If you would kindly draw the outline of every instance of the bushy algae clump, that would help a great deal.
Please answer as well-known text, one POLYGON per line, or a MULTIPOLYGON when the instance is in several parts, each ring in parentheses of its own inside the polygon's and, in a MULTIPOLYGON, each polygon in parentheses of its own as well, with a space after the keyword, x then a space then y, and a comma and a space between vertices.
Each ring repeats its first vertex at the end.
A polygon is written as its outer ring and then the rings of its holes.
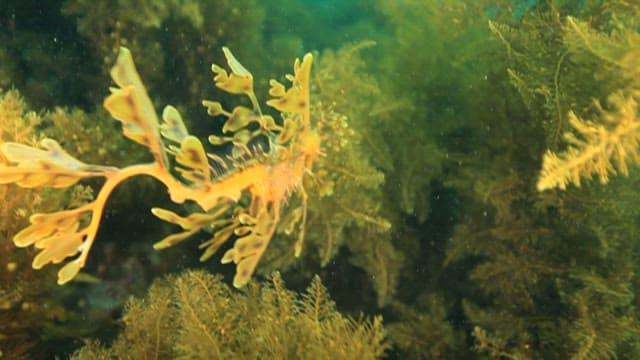
POLYGON ((286 289, 277 272, 268 283, 251 283, 241 292, 236 291, 223 283, 221 278, 201 271, 188 271, 176 276, 169 276, 156 280, 144 298, 130 300, 125 307, 124 328, 115 341, 108 348, 94 342, 74 354, 73 359, 102 359, 121 358, 144 359, 152 358, 161 359, 185 358, 196 359, 219 359, 226 358, 249 359, 379 359, 388 347, 380 316, 369 320, 346 317, 338 312, 326 289, 316 275, 301 297, 286 289))

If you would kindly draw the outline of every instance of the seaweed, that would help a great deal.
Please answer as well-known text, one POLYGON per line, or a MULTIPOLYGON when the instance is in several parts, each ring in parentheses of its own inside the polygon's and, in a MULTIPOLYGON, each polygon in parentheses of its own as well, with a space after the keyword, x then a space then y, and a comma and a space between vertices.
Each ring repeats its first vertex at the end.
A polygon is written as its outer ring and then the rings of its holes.
MULTIPOLYGON (((384 173, 377 168, 376 156, 386 150, 373 140, 376 124, 383 120, 371 115, 370 110, 377 102, 387 101, 373 78, 367 75, 363 55, 375 44, 367 42, 346 45, 334 52, 327 50, 319 54, 312 79, 312 99, 311 116, 316 124, 316 129, 322 140, 322 156, 316 161, 313 175, 305 185, 309 198, 309 212, 307 226, 306 249, 302 254, 302 263, 287 255, 291 252, 285 236, 266 252, 262 271, 267 273, 275 268, 282 270, 294 267, 310 273, 314 267, 326 267, 335 262, 341 249, 348 249, 350 263, 370 274, 371 284, 376 292, 378 306, 384 306, 391 300, 396 288, 402 257, 392 243, 392 223, 386 218, 390 212, 383 204, 384 173)), ((295 215, 284 218, 278 232, 284 236, 292 231, 290 220, 295 220, 295 215)))
MULTIPOLYGON (((594 25, 609 15, 577 13, 566 7, 556 7, 555 1, 530 11, 513 27, 491 21, 488 26, 498 42, 505 46, 502 74, 514 87, 500 89, 503 97, 513 99, 513 90, 521 95, 522 102, 505 101, 505 107, 493 107, 491 125, 493 134, 486 144, 487 152, 476 159, 478 164, 489 164, 487 168, 467 170, 475 185, 461 186, 459 178, 450 183, 465 194, 465 221, 458 225, 447 252, 447 268, 467 267, 468 277, 462 308, 476 342, 476 350, 497 358, 525 359, 542 357, 601 358, 634 357, 636 353, 637 316, 632 292, 638 247, 632 236, 637 226, 629 212, 637 204, 629 198, 633 179, 615 182, 616 191, 584 187, 566 194, 559 192, 537 192, 535 187, 562 186, 594 173, 607 181, 612 171, 624 172, 635 159, 637 140, 633 83, 621 62, 611 60, 625 56, 614 50, 630 37, 600 36, 596 47, 595 30, 590 30, 589 40, 576 35, 578 30, 584 34, 586 22, 570 16, 591 17, 594 25), (544 170, 539 183, 537 165, 541 157, 544 170), (560 155, 542 155, 547 148, 560 155), (563 132, 568 146, 559 141, 563 132)), ((617 27, 622 35, 629 31, 617 27)))
MULTIPOLYGON (((208 64, 201 59, 211 58, 211 49, 229 46, 243 53, 245 49, 250 49, 254 55, 260 51, 260 29, 264 16, 264 11, 255 0, 232 1, 224 0, 210 1, 192 0, 135 1, 123 0, 99 3, 83 0, 65 0, 62 5, 61 13, 75 23, 79 36, 89 43, 91 53, 103 62, 98 69, 107 69, 116 59, 121 46, 129 48, 136 56, 136 61, 144 76, 147 86, 154 91, 157 100, 171 100, 174 104, 185 105, 186 109, 196 109, 200 97, 208 91, 210 85, 206 78, 201 76, 208 64), (165 79, 171 79, 176 86, 164 86, 165 79)), ((196 110, 186 118, 198 116, 196 110)), ((262 62, 256 62, 252 67, 263 66, 262 62)))
POLYGON ((156 280, 144 299, 132 299, 127 303, 123 320, 124 329, 108 348, 93 341, 74 354, 72 359, 149 358, 163 359, 182 358, 200 359, 223 358, 253 359, 266 358, 327 359, 372 359, 381 358, 388 346, 380 316, 369 319, 346 317, 337 312, 335 305, 318 277, 313 279, 305 292, 300 296, 286 289, 278 273, 274 274, 269 282, 261 284, 255 282, 247 286, 243 292, 235 291, 223 283, 220 277, 201 271, 187 271, 179 275, 169 276, 156 280))
POLYGON ((391 221, 387 218, 390 212, 383 204, 383 185, 386 180, 383 172, 378 169, 376 155, 386 151, 384 145, 373 140, 376 127, 383 119, 371 114, 371 107, 395 100, 383 93, 374 79, 366 75, 362 57, 373 44, 369 42, 348 45, 335 52, 325 51, 320 58, 315 80, 316 98, 315 115, 318 119, 318 131, 325 137, 324 146, 326 155, 318 161, 316 183, 311 189, 312 200, 310 207, 310 236, 319 252, 321 264, 325 266, 333 259, 342 244, 350 250, 352 263, 369 274, 376 292, 378 305, 383 306, 391 300, 396 289, 402 258, 392 242, 391 221))
POLYGON ((450 310, 442 296, 432 295, 420 296, 415 306, 411 307, 398 302, 392 303, 391 307, 398 317, 397 321, 391 323, 387 326, 389 338, 398 349, 402 351, 402 358, 421 359, 456 358, 467 358, 470 354, 463 343, 464 338, 454 326, 446 319, 450 310))
POLYGON ((571 111, 568 116, 569 122, 582 138, 576 136, 569 132, 565 134, 565 139, 570 145, 561 155, 547 150, 543 158, 542 169, 537 185, 539 191, 557 187, 564 190, 569 182, 579 187, 581 183, 581 178, 597 174, 600 184, 608 183, 610 173, 615 173, 616 169, 623 175, 629 175, 628 163, 635 163, 640 162, 640 120, 637 114, 637 101, 632 97, 625 97, 621 94, 614 94, 609 98, 609 103, 613 110, 607 111, 597 104, 603 123, 597 123, 580 119, 571 111))
MULTIPOLYGON (((130 141, 114 141, 119 124, 108 122, 104 112, 90 113, 64 108, 29 116, 37 120, 35 139, 3 146, 8 156, 2 167, 23 169, 43 163, 87 170, 112 170, 91 165, 153 161, 173 189, 171 205, 165 191, 143 190, 157 194, 131 197, 132 207, 107 206, 108 212, 134 213, 145 204, 157 204, 145 228, 101 224, 111 249, 87 264, 93 274, 106 275, 104 269, 121 270, 120 279, 98 281, 81 272, 72 285, 25 307, 34 316, 26 323, 14 321, 27 313, 14 295, 23 296, 21 281, 7 293, 7 329, 2 334, 17 334, 2 344, 18 345, 17 356, 31 345, 29 335, 85 337, 87 326, 72 322, 79 318, 71 307, 103 298, 91 291, 77 297, 77 288, 112 290, 115 283, 135 279, 144 286, 145 275, 158 264, 184 266, 199 257, 239 263, 235 285, 244 285, 253 271, 260 275, 239 290, 225 285, 221 277, 197 272, 159 279, 144 300, 132 300, 122 324, 126 327, 110 348, 93 341, 76 355, 90 358, 143 357, 313 357, 345 339, 318 340, 344 325, 331 325, 335 319, 348 319, 346 339, 381 337, 376 320, 358 318, 358 311, 383 311, 390 351, 362 351, 392 358, 640 358, 638 298, 638 128, 640 6, 634 1, 382 0, 373 3, 166 0, 133 4, 127 0, 98 4, 82 0, 65 0, 63 25, 78 30, 42 45, 43 35, 25 36, 19 20, 0 13, 6 42, 0 52, 0 84, 14 84, 37 96, 55 88, 55 80, 76 62, 65 55, 87 50, 82 60, 97 69, 76 72, 95 84, 106 71, 97 71, 98 64, 116 59, 120 45, 132 49, 150 94, 149 102, 140 84, 128 80, 114 91, 107 105, 120 120, 130 141), (287 56, 321 43, 308 84, 311 97, 301 97, 298 73, 270 82, 257 75, 290 66, 287 56), (131 246, 145 246, 159 232, 175 231, 154 246, 161 249, 195 237, 201 251, 169 259, 176 251, 139 257, 136 268, 123 265, 132 258, 131 246), (211 81, 202 75, 211 48, 230 45, 238 59, 227 49, 216 55, 229 66, 213 66, 214 83, 225 93, 202 103, 216 123, 200 121, 197 112, 202 94, 207 95, 211 81), (286 291, 277 276, 264 283, 273 268, 287 271, 282 276, 296 288, 318 271, 338 304, 329 301, 326 289, 313 284, 302 296, 286 291), (148 120, 151 111, 170 97, 175 105, 147 123, 126 112, 129 102, 148 120), (198 206, 205 188, 219 181, 228 198, 198 206), (331 19, 331 29, 321 27, 325 15, 342 9, 359 9, 331 19), (376 39, 324 50, 337 39, 376 39), (257 100, 267 87, 276 98, 265 105, 257 100), (40 137, 58 139, 35 151, 40 137), (24 156, 44 160, 8 162, 24 156), (359 320, 335 313, 336 306, 359 320), (144 232, 146 241, 129 241, 144 232)), ((40 203, 8 210, 11 234, 54 192, 0 186, 0 195, 26 197, 40 203)), ((51 90, 51 99, 64 105, 75 102, 79 88, 85 99, 94 99, 100 87, 66 79, 71 91, 62 100, 51 90)), ((7 239, 10 275, 29 271, 30 250, 17 252, 7 239)), ((92 201, 87 187, 59 195, 63 212, 92 201)), ((48 180, 41 172, 14 180, 26 186, 48 180)), ((100 195, 101 180, 84 179, 100 195)), ((118 285, 119 295, 131 293, 132 286, 118 285)), ((51 275, 47 269, 45 279, 28 274, 39 285, 51 275)), ((82 227, 91 221, 83 216, 76 218, 82 227)))
MULTIPOLYGON (((567 117, 573 131, 565 132, 564 137, 569 146, 559 155, 549 149, 544 156, 538 187, 540 191, 556 187, 564 189, 569 182, 579 187, 581 177, 590 177, 596 173, 601 184, 608 183, 609 175, 618 171, 624 175, 628 175, 628 163, 638 162, 638 121, 636 112, 637 106, 636 100, 640 85, 637 80, 638 76, 638 54, 640 50, 640 35, 628 25, 618 22, 612 31, 591 29, 586 23, 568 16, 566 20, 564 41, 572 58, 593 58, 598 64, 596 72, 602 74, 603 83, 608 84, 602 91, 611 90, 604 107, 598 97, 594 98, 590 111, 580 110, 581 113, 592 113, 593 120, 587 120, 570 110, 567 117)), ((562 123, 564 119, 560 117, 558 122, 562 123)))
MULTIPOLYGON (((51 291, 52 280, 55 276, 53 272, 47 271, 37 275, 31 268, 29 258, 31 254, 16 248, 11 241, 11 236, 28 222, 28 213, 35 211, 46 211, 61 207, 71 206, 85 202, 85 195, 91 195, 86 187, 75 187, 66 192, 54 192, 46 189, 26 190, 15 187, 3 186, 0 190, 0 197, 2 201, 0 208, 0 254, 3 260, 0 269, 0 350, 3 356, 14 359, 33 358, 38 354, 38 350, 49 345, 41 339, 45 336, 56 337, 46 331, 55 315, 55 301, 47 298, 51 291)), ((28 110, 28 106, 16 90, 0 91, 0 143, 12 141, 35 142, 41 135, 35 128, 43 121, 43 116, 28 110)), ((9 160, 0 154, 0 166, 5 166, 9 160)))

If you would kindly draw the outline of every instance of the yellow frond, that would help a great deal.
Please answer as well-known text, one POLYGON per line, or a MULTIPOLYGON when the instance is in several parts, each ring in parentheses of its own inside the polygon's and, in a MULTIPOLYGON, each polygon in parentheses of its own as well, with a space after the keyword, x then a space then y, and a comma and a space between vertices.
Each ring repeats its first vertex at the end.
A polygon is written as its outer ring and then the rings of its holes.
POLYGON ((597 175, 601 184, 607 183, 610 175, 615 174, 616 170, 624 175, 628 175, 628 163, 640 163, 640 120, 637 113, 637 102, 633 97, 614 94, 609 99, 610 104, 614 107, 614 111, 606 111, 600 107, 604 122, 600 123, 581 119, 571 111, 569 115, 569 122, 580 137, 570 133, 565 134, 565 138, 570 144, 567 150, 560 154, 549 151, 544 155, 541 173, 537 185, 538 191, 556 188, 564 189, 571 183, 579 187, 581 182, 581 178, 597 175))

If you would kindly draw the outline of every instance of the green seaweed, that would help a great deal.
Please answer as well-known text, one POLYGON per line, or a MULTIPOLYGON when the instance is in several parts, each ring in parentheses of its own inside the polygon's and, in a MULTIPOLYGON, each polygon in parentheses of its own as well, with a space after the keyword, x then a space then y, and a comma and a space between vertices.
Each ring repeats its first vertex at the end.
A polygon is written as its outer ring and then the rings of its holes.
MULTIPOLYGON (((634 36, 596 35, 593 29, 586 38, 586 22, 568 16, 591 17, 596 24, 600 20, 595 13, 572 13, 570 8, 551 6, 534 9, 512 28, 490 21, 489 27, 496 40, 505 47, 504 72, 514 88, 501 91, 503 97, 512 97, 513 89, 521 95, 522 104, 505 102, 501 112, 492 112, 492 139, 509 139, 485 142, 486 151, 476 158, 477 164, 491 164, 482 170, 469 163, 468 175, 470 182, 458 183, 462 177, 450 183, 465 194, 467 221, 457 225, 447 256, 447 266, 469 266, 468 298, 462 302, 464 313, 475 327, 473 331, 478 350, 499 358, 520 359, 563 356, 579 359, 598 358, 634 357, 638 327, 632 292, 637 244, 630 235, 637 224, 620 213, 623 207, 636 206, 627 202, 633 192, 603 193, 595 189, 564 195, 557 193, 535 193, 536 164, 545 147, 562 148, 559 135, 566 131, 569 121, 576 127, 582 125, 568 114, 570 109, 586 114, 598 114, 593 99, 604 99, 614 91, 628 88, 631 74, 613 60, 616 50, 634 36)), ((618 27, 619 34, 629 33, 618 27)))
MULTIPOLYGON (((77 206, 87 202, 92 196, 91 188, 84 186, 76 186, 64 192, 56 192, 48 189, 34 190, 27 190, 4 186, 0 188, 0 196, 2 203, 0 210, 0 254, 3 260, 0 269, 0 351, 3 356, 13 359, 37 358, 38 354, 51 349, 56 341, 69 337, 69 332, 56 332, 57 323, 62 319, 68 319, 78 314, 70 310, 65 310, 58 299, 54 294, 53 283, 55 276, 52 271, 45 271, 38 275, 31 269, 30 258, 32 254, 14 246, 11 240, 12 235, 28 223, 28 214, 34 210, 49 211, 57 207, 77 206)), ((16 90, 0 91, 0 143, 10 141, 32 142, 44 135, 38 129, 51 113, 38 114, 30 110, 25 101, 16 90)), ((74 331, 85 335, 86 327, 76 327, 74 331)), ((6 165, 7 160, 0 155, 0 164, 6 165)), ((67 140, 73 144, 71 133, 67 140)))
MULTIPOLYGON (((228 45, 234 49, 242 49, 241 53, 249 50, 254 54, 261 51, 259 29, 264 17, 264 11, 255 0, 230 1, 226 0, 209 1, 190 0, 137 1, 123 0, 96 3, 84 0, 66 0, 62 5, 62 13, 75 21, 78 33, 90 43, 97 58, 103 60, 100 69, 107 69, 114 61, 121 45, 131 49, 149 87, 155 89, 158 99, 167 100, 192 108, 198 108, 199 99, 210 89, 210 80, 201 75, 209 66, 203 59, 211 59, 213 49, 228 45), (171 79, 174 86, 164 86, 166 79, 171 79)), ((262 62, 248 63, 253 70, 259 65, 264 66, 262 62)), ((106 71, 101 74, 106 77, 106 71)))
POLYGON ((223 283, 220 277, 201 271, 188 271, 178 276, 169 276, 155 281, 144 299, 131 299, 127 304, 123 318, 124 328, 115 341, 107 348, 93 341, 74 354, 73 359, 149 358, 164 359, 184 358, 201 359, 233 358, 240 359, 280 358, 311 359, 379 359, 387 348, 381 318, 377 317, 369 320, 348 318, 338 313, 332 300, 318 277, 313 279, 305 292, 300 296, 286 289, 277 272, 267 284, 250 284, 244 293, 235 291, 223 283))
MULTIPOLYGON (((255 89, 267 89, 268 75, 289 67, 289 58, 311 48, 318 48, 312 79, 312 121, 322 139, 321 154, 303 185, 309 198, 305 245, 299 258, 292 257, 302 198, 292 195, 282 214, 276 236, 257 271, 264 275, 281 268, 288 284, 300 285, 319 271, 338 305, 330 304, 322 287, 314 285, 302 297, 285 290, 277 277, 267 284, 257 281, 241 292, 229 289, 220 278, 197 272, 157 280, 146 299, 130 301, 121 336, 108 347, 93 342, 75 355, 91 358, 192 356, 195 350, 214 358, 234 350, 233 357, 279 356, 288 350, 290 359, 315 355, 329 335, 349 331, 379 339, 381 326, 374 320, 360 322, 335 313, 335 306, 349 314, 383 312, 388 333, 388 358, 603 359, 640 357, 638 278, 638 140, 640 5, 628 0, 453 1, 383 0, 372 2, 232 1, 169 0, 154 2, 68 0, 49 3, 38 17, 26 5, 12 15, 0 9, 0 87, 16 86, 35 106, 81 105, 85 111, 64 108, 41 112, 34 130, 63 140, 70 154, 98 163, 128 164, 137 151, 111 139, 115 130, 97 109, 106 68, 120 44, 133 48, 154 99, 176 101, 185 118, 196 119, 200 96, 210 91, 210 80, 203 76, 214 47, 229 45, 256 75, 255 89), (553 186, 539 185, 545 162, 557 164, 553 186), (299 355, 299 347, 308 342, 317 349, 299 355), (313 321, 316 311, 325 321, 313 321)), ((34 355, 21 345, 50 346, 51 342, 34 336, 85 337, 91 330, 77 319, 95 318, 94 305, 80 306, 82 302, 114 301, 111 291, 123 296, 144 288, 161 270, 195 266, 198 254, 184 247, 180 256, 154 255, 144 250, 165 230, 150 218, 123 227, 125 214, 145 212, 144 203, 159 203, 146 185, 125 185, 120 200, 109 203, 108 229, 99 243, 108 244, 89 269, 105 279, 97 284, 78 283, 22 307, 15 294, 33 299, 19 279, 3 293, 2 334, 17 334, 0 340, 2 355, 34 355), (122 285, 135 277, 136 286, 122 285), (84 298, 78 289, 93 291, 84 298), (126 195, 144 188, 145 194, 126 195)), ((0 232, 24 224, 23 209, 4 208, 0 232)), ((28 267, 27 259, 8 246, 12 279, 28 267)), ((238 130, 249 118, 240 116, 225 129, 238 130)), ((50 277, 43 277, 26 276, 35 286, 50 277)), ((210 234, 194 234, 207 245, 210 234)), ((219 106, 226 107, 229 97, 221 97, 219 106)), ((64 352, 46 347, 47 355, 64 352)), ((198 180, 190 167, 185 173, 198 180)), ((65 192, 62 203, 73 200, 65 192)))

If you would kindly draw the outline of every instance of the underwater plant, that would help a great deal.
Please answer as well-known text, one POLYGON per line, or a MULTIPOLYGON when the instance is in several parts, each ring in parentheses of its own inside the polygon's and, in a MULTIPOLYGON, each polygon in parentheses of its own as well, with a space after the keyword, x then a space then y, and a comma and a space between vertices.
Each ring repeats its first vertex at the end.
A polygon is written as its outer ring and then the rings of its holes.
MULTIPOLYGON (((153 89, 155 101, 169 101, 177 107, 188 104, 182 111, 183 116, 191 109, 196 109, 198 100, 209 88, 209 79, 201 75, 201 69, 209 65, 203 59, 210 58, 211 49, 216 49, 224 45, 231 47, 236 54, 242 54, 250 48, 252 56, 261 51, 261 29, 265 15, 260 2, 253 0, 146 0, 139 1, 123 0, 103 2, 80 0, 63 0, 60 5, 60 12, 76 29, 79 38, 87 42, 87 50, 96 55, 96 60, 104 62, 93 73, 103 77, 102 69, 107 69, 117 57, 120 46, 127 47, 136 57, 136 63, 143 75, 148 89, 153 89), (171 78, 175 86, 164 86, 166 78, 171 78)), ((251 68, 259 74, 262 66, 271 70, 270 64, 263 63, 266 56, 254 56, 262 60, 251 64, 251 68)), ((190 120, 198 114, 190 113, 190 120)))
POLYGON ((301 253, 306 218, 307 198, 302 181, 320 154, 320 139, 310 125, 309 77, 313 56, 309 54, 294 63, 294 75, 287 76, 293 85, 289 88, 272 79, 268 105, 281 112, 283 120, 280 126, 270 115, 263 115, 253 89, 253 75, 241 65, 227 48, 222 48, 232 73, 217 65, 212 66, 215 86, 231 94, 243 94, 249 98, 252 108, 238 106, 228 112, 219 102, 206 100, 202 102, 210 115, 224 117, 223 136, 211 135, 208 140, 212 146, 232 146, 231 154, 226 157, 206 152, 199 139, 189 134, 179 112, 173 106, 165 106, 160 123, 128 49, 122 47, 110 75, 118 86, 104 101, 104 105, 114 118, 122 122, 124 135, 131 140, 147 147, 154 159, 153 163, 132 165, 122 168, 84 163, 69 154, 53 139, 46 138, 40 141, 40 148, 13 142, 0 144, 0 151, 9 163, 0 166, 0 184, 13 183, 26 188, 68 188, 83 179, 100 177, 105 179, 94 200, 76 208, 50 213, 38 213, 30 217, 30 225, 14 236, 14 244, 20 247, 35 246, 40 251, 31 263, 36 270, 50 263, 59 263, 74 255, 58 272, 58 283, 63 284, 73 279, 84 265, 99 228, 105 204, 115 187, 132 176, 149 175, 165 185, 172 200, 178 204, 190 200, 199 205, 204 212, 196 212, 184 217, 165 209, 153 208, 152 213, 162 220, 179 225, 184 231, 167 237, 154 245, 155 250, 174 245, 204 228, 213 230, 213 237, 199 246, 204 250, 201 261, 210 258, 222 244, 235 235, 238 239, 222 258, 223 263, 234 262, 237 267, 233 285, 239 288, 248 282, 274 233, 288 200, 294 197, 300 198, 296 209, 286 209, 295 214, 293 223, 298 235, 294 247, 296 257, 301 253), (248 194, 249 201, 240 201, 244 194, 248 194))
MULTIPOLYGON (((630 170, 630 177, 617 179, 605 187, 591 187, 568 191, 537 191, 542 188, 559 187, 593 174, 620 172, 635 161, 635 94, 633 57, 637 27, 616 26, 614 30, 601 27, 608 17, 601 11, 577 13, 552 1, 532 9, 508 27, 503 20, 487 22, 496 42, 507 50, 492 59, 503 69, 490 75, 498 79, 485 94, 503 94, 505 107, 491 107, 491 135, 483 146, 475 147, 480 154, 469 166, 469 182, 456 186, 464 196, 465 220, 456 224, 454 235, 449 243, 445 265, 450 269, 465 268, 467 281, 462 287, 462 311, 476 344, 474 350, 488 357, 520 359, 540 358, 605 359, 638 357, 638 325, 636 296, 638 244, 634 237, 637 232, 637 174, 630 170), (539 161, 547 148, 558 157, 550 177, 540 176, 539 161), (483 182, 491 186, 477 186, 476 195, 467 190, 483 182), (560 141, 567 132, 568 145, 560 141)), ((480 103, 487 107, 493 96, 480 95, 480 103)))
POLYGON ((124 327, 114 342, 108 348, 94 341, 89 343, 73 355, 72 359, 110 359, 119 358, 142 359, 173 359, 177 358, 200 359, 374 359, 382 357, 389 344, 385 338, 385 333, 380 316, 370 319, 346 317, 338 312, 335 304, 318 276, 314 277, 304 293, 300 296, 285 288, 284 283, 276 271, 269 282, 253 282, 241 292, 235 291, 222 282, 219 275, 212 275, 202 271, 186 271, 179 275, 171 275, 156 280, 143 299, 132 298, 126 305, 123 319, 124 327))
POLYGON ((539 191, 557 187, 564 190, 569 182, 579 187, 581 182, 581 177, 597 174, 600 183, 604 184, 608 182, 610 173, 615 173, 616 169, 623 175, 629 175, 628 163, 640 163, 640 119, 637 112, 638 102, 632 97, 618 93, 610 96, 609 103, 614 107, 614 111, 606 111, 600 104, 596 102, 605 124, 581 119, 571 111, 568 116, 568 121, 582 138, 578 137, 570 132, 565 133, 564 138, 571 145, 561 155, 548 150, 543 157, 542 169, 537 185, 539 191))
POLYGON ((346 45, 335 51, 325 50, 319 55, 317 69, 314 73, 313 84, 313 118, 317 119, 316 128, 322 139, 324 156, 318 159, 313 180, 309 187, 309 249, 314 246, 321 266, 326 266, 333 261, 341 249, 348 249, 350 263, 366 272, 377 295, 377 306, 384 306, 391 300, 395 291, 402 261, 402 257, 392 243, 392 223, 387 217, 388 209, 383 203, 385 176, 373 159, 376 150, 380 151, 384 145, 379 143, 371 145, 372 133, 377 133, 380 126, 380 117, 371 115, 371 109, 380 104, 384 105, 393 99, 382 94, 376 82, 366 72, 363 52, 374 45, 371 41, 346 45))
MULTIPOLYGON (((17 250, 11 243, 10 238, 13 232, 18 231, 26 222, 25 214, 29 211, 46 206, 62 206, 64 198, 60 196, 48 196, 41 191, 23 191, 8 187, 0 187, 0 196, 3 206, 0 207, 0 255, 3 261, 0 271, 0 351, 4 357, 20 359, 26 357, 34 340, 29 333, 37 326, 35 320, 42 314, 37 297, 47 289, 46 283, 50 278, 47 273, 37 278, 29 268, 28 254, 17 250)), ((42 119, 34 112, 26 111, 26 105, 16 90, 0 91, 0 141, 32 141, 36 136, 33 131, 34 126, 42 119)), ((0 155, 0 164, 6 164, 6 159, 0 155)))
MULTIPOLYGON (((637 102, 640 95, 639 70, 640 36, 637 32, 634 19, 627 19, 626 23, 617 19, 611 26, 614 30, 594 29, 585 22, 568 16, 566 20, 564 40, 568 49, 566 53, 575 58, 587 58, 598 63, 596 70, 604 80, 599 82, 609 85, 602 91, 609 91, 605 102, 595 98, 588 108, 596 109, 588 113, 592 120, 585 120, 586 116, 581 116, 570 110, 567 116, 572 131, 565 131, 564 138, 568 144, 566 149, 559 153, 549 149, 544 155, 541 172, 537 185, 539 191, 558 187, 564 190, 569 183, 580 186, 581 178, 596 175, 601 184, 607 183, 610 175, 618 172, 626 176, 630 173, 627 165, 640 162, 640 119, 637 112, 637 102)), ((563 122, 563 117, 559 116, 557 130, 563 122)))
MULTIPOLYGON (((0 186, 0 197, 2 203, 0 210, 0 256, 2 260, 0 268, 0 357, 14 359, 38 359, 37 354, 42 354, 54 341, 70 336, 68 331, 63 335, 54 331, 61 327, 59 319, 74 316, 73 311, 61 310, 60 302, 52 294, 56 272, 51 271, 35 272, 31 267, 31 252, 16 248, 11 241, 12 236, 28 224, 29 213, 47 211, 81 205, 90 199, 92 195, 89 186, 76 185, 65 191, 54 191, 50 189, 23 189, 13 186, 0 186)), ((34 144, 43 136, 42 125, 51 114, 31 112, 29 106, 17 90, 0 91, 0 143, 13 141, 34 144)), ((8 160, 0 154, 0 166, 8 166, 8 160)), ((74 141, 69 142, 70 148, 76 150, 74 141)), ((71 141, 70 132, 63 139, 71 141)))

